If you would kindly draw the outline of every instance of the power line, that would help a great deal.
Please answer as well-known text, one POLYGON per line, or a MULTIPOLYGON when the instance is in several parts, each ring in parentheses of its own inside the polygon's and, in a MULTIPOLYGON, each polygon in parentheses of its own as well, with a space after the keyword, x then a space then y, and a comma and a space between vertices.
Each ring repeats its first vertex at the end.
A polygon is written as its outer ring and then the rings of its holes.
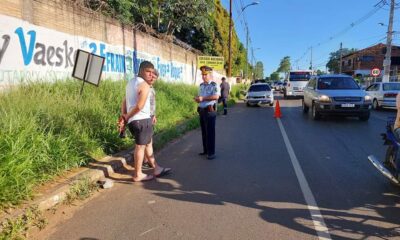
POLYGON ((381 9, 387 4, 386 0, 382 0, 375 4, 373 9, 363 16, 354 22, 353 22, 347 27, 328 38, 328 39, 308 48, 307 49, 303 55, 299 58, 295 60, 296 63, 300 62, 307 54, 310 51, 311 47, 316 48, 333 40, 342 35, 343 35, 356 26, 360 24, 372 16, 381 9))

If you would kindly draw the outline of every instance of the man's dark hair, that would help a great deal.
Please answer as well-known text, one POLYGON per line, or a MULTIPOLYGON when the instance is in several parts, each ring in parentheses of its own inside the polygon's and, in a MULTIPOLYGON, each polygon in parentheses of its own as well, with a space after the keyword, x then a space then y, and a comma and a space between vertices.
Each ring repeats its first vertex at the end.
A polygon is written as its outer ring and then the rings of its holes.
POLYGON ((154 65, 150 62, 148 61, 145 61, 141 62, 141 63, 139 67, 139 76, 143 75, 142 74, 142 71, 145 69, 149 68, 154 69, 154 65))
POLYGON ((222 77, 221 80, 224 81, 227 79, 224 77, 222 77))

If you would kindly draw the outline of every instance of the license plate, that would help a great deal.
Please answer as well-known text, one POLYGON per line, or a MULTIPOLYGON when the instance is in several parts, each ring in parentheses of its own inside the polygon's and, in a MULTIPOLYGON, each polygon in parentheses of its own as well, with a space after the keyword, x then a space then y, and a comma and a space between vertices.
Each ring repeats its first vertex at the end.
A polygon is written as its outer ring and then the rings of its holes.
POLYGON ((347 103, 345 104, 341 104, 341 107, 348 108, 356 107, 355 106, 355 104, 351 104, 347 103))

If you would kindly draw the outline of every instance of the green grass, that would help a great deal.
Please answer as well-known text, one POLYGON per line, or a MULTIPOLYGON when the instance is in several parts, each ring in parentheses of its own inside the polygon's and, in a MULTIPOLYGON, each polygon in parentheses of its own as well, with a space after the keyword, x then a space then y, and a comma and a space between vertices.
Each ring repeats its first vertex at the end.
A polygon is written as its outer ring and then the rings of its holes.
MULTIPOLYGON (((22 86, 0 95, 0 205, 18 204, 22 200, 31 197, 33 187, 50 179, 54 176, 72 168, 86 165, 92 158, 99 158, 107 154, 112 154, 133 145, 130 139, 123 140, 118 138, 116 122, 120 112, 120 103, 125 91, 126 82, 103 81, 99 88, 92 86, 86 86, 82 98, 79 94, 81 82, 70 80, 51 84, 47 83, 39 83, 22 86)), ((157 112, 159 123, 156 128, 157 133, 167 129, 179 122, 191 117, 195 114, 195 104, 192 99, 196 92, 196 88, 192 86, 169 84, 158 82, 156 86, 158 107, 157 112)))
POLYGON ((83 177, 85 178, 80 179, 73 184, 72 185, 64 200, 65 204, 69 205, 73 204, 75 200, 83 200, 87 198, 92 195, 96 190, 97 192, 99 188, 95 181, 90 180, 88 177, 83 177))
POLYGON ((29 229, 33 228, 33 227, 37 228, 41 230, 45 228, 48 223, 47 219, 43 215, 43 213, 39 210, 37 206, 32 206, 25 211, 22 215, 13 219, 8 219, 4 222, 1 225, 0 240, 23 240, 28 239, 27 233, 29 229))
MULTIPOLYGON (((70 169, 86 165, 91 161, 133 146, 131 138, 119 139, 116 124, 120 111, 121 98, 125 95, 126 81, 102 81, 99 88, 87 84, 81 97, 79 93, 82 82, 71 80, 52 83, 39 83, 23 85, 0 94, 0 208, 17 204, 32 197, 34 187, 39 185, 70 169)), ((155 149, 159 148, 169 141, 198 126, 196 107, 193 97, 197 94, 198 87, 181 84, 168 84, 159 80, 155 86, 156 90, 157 112, 158 123, 155 128, 155 149)), ((231 91, 232 100, 238 99, 243 86, 234 86, 231 91)))

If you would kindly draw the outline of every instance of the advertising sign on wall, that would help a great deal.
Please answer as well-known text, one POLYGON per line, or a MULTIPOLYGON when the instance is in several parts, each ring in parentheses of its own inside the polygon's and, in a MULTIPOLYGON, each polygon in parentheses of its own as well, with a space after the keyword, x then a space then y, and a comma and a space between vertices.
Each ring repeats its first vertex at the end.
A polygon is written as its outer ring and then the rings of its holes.
POLYGON ((188 64, 164 59, 159 56, 152 55, 141 51, 136 51, 128 46, 117 45, 113 45, 81 36, 72 35, 46 28, 35 25, 23 20, 3 15, 0 14, 0 85, 17 83, 21 81, 29 81, 44 80, 48 81, 69 78, 73 69, 76 53, 79 48, 105 58, 103 69, 103 78, 119 79, 130 78, 136 73, 141 62, 145 60, 151 61, 159 71, 161 79, 171 82, 184 82, 189 84, 193 84, 193 78, 197 73, 196 68, 188 64))

